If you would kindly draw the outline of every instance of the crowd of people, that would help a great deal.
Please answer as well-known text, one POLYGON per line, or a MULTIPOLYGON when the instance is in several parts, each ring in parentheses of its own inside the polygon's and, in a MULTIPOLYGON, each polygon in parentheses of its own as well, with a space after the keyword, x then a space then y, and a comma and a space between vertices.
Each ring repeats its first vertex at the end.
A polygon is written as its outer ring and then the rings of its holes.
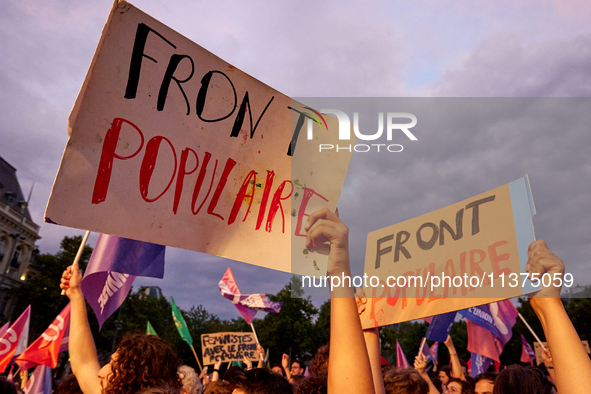
MULTIPOLYGON (((442 393, 457 394, 554 393, 567 394, 584 392, 584 387, 591 387, 591 362, 560 300, 560 287, 546 286, 531 297, 531 304, 540 320, 546 337, 548 349, 543 354, 546 374, 539 368, 515 365, 502 369, 499 373, 489 372, 483 373, 472 379, 462 366, 450 337, 445 343, 450 354, 451 366, 442 368, 438 371, 428 370, 424 355, 416 356, 413 368, 382 367, 381 362, 378 328, 363 330, 359 319, 364 297, 355 295, 353 289, 345 284, 331 289, 331 310, 330 343, 320 349, 308 365, 284 355, 280 365, 263 366, 263 351, 259 346, 260 360, 256 367, 244 359, 246 368, 230 367, 220 376, 221 362, 216 363, 210 375, 206 369, 199 375, 190 367, 184 365, 167 342, 155 336, 137 334, 123 339, 108 364, 100 366, 88 321, 84 296, 80 288, 81 274, 75 264, 64 272, 60 285, 71 302, 70 339, 69 343, 70 361, 77 388, 69 387, 58 393, 111 394, 159 393, 212 394, 216 393, 239 394, 325 393, 442 393)), ((306 247, 312 251, 330 243, 328 275, 351 275, 349 262, 348 229, 335 213, 324 209, 310 215, 305 226, 307 233, 306 247)), ((526 269, 531 274, 564 274, 564 266, 561 260, 550 251, 544 241, 540 240, 530 244, 526 269)))

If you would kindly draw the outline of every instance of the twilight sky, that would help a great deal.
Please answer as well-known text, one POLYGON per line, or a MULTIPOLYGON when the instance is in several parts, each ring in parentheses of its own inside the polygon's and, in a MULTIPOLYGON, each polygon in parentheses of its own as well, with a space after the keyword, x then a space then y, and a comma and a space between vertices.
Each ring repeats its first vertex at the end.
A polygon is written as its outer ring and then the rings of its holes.
MULTIPOLYGON (((591 144, 588 99, 571 100, 563 98, 591 96, 591 4, 583 0, 499 1, 484 4, 465 1, 366 2, 362 3, 230 1, 211 2, 139 0, 131 3, 225 60, 290 97, 494 97, 499 99, 474 101, 474 108, 498 108, 484 121, 470 105, 456 104, 456 121, 422 129, 417 142, 400 154, 354 154, 340 202, 341 217, 349 225, 353 261, 363 261, 366 232, 417 216, 483 192, 529 174, 537 210, 534 220, 537 238, 544 238, 575 275, 577 284, 590 284, 591 162, 587 151, 591 144), (500 97, 558 97, 539 104, 530 99, 508 101, 500 97)), ((64 235, 81 235, 82 231, 43 223, 43 214, 67 138, 66 121, 86 72, 112 2, 26 1, 5 0, 0 18, 1 156, 16 168, 24 195, 36 183, 29 212, 41 227, 40 252, 55 254, 64 235)), ((216 284, 230 265, 243 293, 277 292, 289 281, 289 275, 193 252, 168 247, 165 280, 137 279, 136 285, 157 285, 183 309, 200 304, 224 319, 239 316, 219 294, 216 284)))

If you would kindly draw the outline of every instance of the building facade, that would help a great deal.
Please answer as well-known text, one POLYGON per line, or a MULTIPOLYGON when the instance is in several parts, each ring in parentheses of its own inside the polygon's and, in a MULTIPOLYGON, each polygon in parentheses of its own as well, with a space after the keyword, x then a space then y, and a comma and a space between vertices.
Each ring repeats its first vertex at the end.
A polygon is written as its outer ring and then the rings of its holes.
POLYGON ((26 279, 29 272, 29 264, 38 252, 35 242, 39 239, 39 226, 32 221, 27 205, 27 199, 23 194, 16 175, 16 169, 0 157, 0 271, 2 275, 0 279, 0 322, 3 323, 12 317, 16 302, 16 291, 26 279))

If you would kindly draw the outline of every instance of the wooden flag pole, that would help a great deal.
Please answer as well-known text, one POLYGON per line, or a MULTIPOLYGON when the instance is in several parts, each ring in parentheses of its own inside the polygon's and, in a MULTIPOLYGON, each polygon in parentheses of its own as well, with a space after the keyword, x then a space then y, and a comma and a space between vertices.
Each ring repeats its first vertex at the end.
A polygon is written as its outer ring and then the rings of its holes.
POLYGON ((257 344, 260 344, 255 330, 254 326, 251 321, 250 325, 252 329, 254 336, 255 336, 255 340, 257 344))
POLYGON ((198 363, 200 370, 200 374, 202 371, 202 367, 200 362, 193 345, 190 345, 191 348, 198 363))
MULTIPOLYGON (((90 234, 90 231, 87 230, 81 242, 81 244, 79 248, 73 263, 72 265, 78 265, 85 246, 87 241, 90 234)), ((61 295, 65 295, 65 290, 62 290, 61 295)))
POLYGON ((529 330, 544 350, 548 350, 547 349, 543 344, 539 337, 536 334, 531 327, 520 313, 518 311, 518 315, 529 330))
POLYGON ((423 337, 420 348, 419 349, 418 356, 420 356, 422 354, 424 345, 425 345, 426 339, 426 337, 423 337))

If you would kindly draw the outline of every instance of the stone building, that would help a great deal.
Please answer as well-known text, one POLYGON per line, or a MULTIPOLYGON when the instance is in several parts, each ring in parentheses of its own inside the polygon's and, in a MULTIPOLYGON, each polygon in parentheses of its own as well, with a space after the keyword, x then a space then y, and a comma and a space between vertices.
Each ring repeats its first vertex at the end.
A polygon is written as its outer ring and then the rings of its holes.
POLYGON ((35 243, 39 238, 39 226, 32 221, 27 205, 27 199, 23 194, 16 175, 16 169, 0 157, 0 270, 3 274, 0 278, 0 322, 4 322, 11 317, 17 301, 15 291, 27 277, 30 268, 29 264, 38 252, 35 243))

